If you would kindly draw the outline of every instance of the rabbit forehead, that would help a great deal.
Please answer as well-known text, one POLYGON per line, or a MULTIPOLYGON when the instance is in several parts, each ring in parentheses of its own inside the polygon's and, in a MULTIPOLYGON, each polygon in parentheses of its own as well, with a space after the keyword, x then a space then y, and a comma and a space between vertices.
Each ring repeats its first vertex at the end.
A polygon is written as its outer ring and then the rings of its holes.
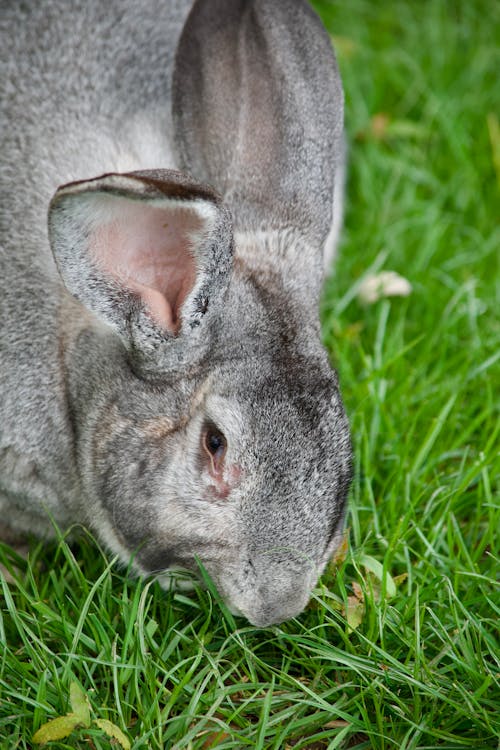
POLYGON ((322 360, 309 360, 282 352, 276 353, 269 351, 256 357, 248 356, 238 360, 232 359, 228 364, 217 369, 211 379, 211 387, 206 399, 206 411, 214 416, 214 421, 221 420, 220 427, 226 424, 233 427, 236 433, 242 430, 258 431, 263 429, 267 433, 293 422, 308 431, 316 427, 331 430, 335 425, 338 409, 343 414, 335 375, 322 360))

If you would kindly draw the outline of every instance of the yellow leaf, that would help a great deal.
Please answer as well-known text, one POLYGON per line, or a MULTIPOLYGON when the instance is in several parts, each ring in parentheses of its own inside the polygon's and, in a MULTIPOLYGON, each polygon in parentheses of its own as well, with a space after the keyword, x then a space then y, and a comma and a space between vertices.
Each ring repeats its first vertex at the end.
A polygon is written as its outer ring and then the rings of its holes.
POLYGON ((345 561, 348 553, 348 549, 349 529, 345 529, 344 533, 340 544, 335 551, 331 559, 332 567, 336 567, 345 561))
POLYGON ((121 729, 111 722, 107 720, 103 719, 94 720, 94 724, 95 724, 110 737, 116 739, 120 744, 123 750, 130 750, 130 742, 126 736, 121 730, 121 729))
POLYGON ((91 722, 90 717, 90 708, 87 696, 76 682, 72 682, 70 685, 70 702, 72 710, 75 716, 78 717, 80 723, 85 727, 89 727, 91 722))
POLYGON ((68 714, 65 716, 58 717, 42 725, 33 736, 32 741, 35 744, 44 744, 48 742, 65 738, 71 734, 75 728, 81 724, 79 717, 74 714, 68 714))
POLYGON ((393 581, 398 588, 408 577, 408 573, 403 573, 401 574, 393 577, 393 581))
POLYGON ((365 609, 364 604, 358 600, 355 596, 349 596, 345 615, 348 625, 348 631, 349 633, 357 629, 363 620, 365 609))

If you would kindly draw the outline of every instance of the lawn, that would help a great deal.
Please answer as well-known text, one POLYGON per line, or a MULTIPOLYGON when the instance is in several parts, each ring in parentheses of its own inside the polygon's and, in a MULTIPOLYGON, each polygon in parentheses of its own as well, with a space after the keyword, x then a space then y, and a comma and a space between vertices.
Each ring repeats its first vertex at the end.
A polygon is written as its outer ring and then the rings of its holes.
MULTIPOLYGON (((500 468, 500 91, 500 4, 478 0, 378 3, 368 0, 314 1, 336 43, 346 94, 346 124, 350 151, 345 228, 335 272, 326 283, 322 309, 324 339, 339 373, 352 428, 356 461, 345 549, 321 580, 305 613, 284 625, 260 631, 232 617, 209 589, 187 594, 162 591, 156 583, 131 580, 85 533, 78 544, 32 545, 28 564, 21 560, 16 582, 3 585, 0 614, 0 749, 32 748, 33 733, 46 722, 69 711, 69 687, 75 682, 88 697, 92 724, 53 744, 58 748, 110 749, 111 721, 137 750, 230 748, 299 749, 370 748, 386 750, 498 748, 500 732, 498 617, 498 551, 500 468), (412 294, 363 304, 357 295, 367 276, 383 270, 395 271, 411 282, 412 294)), ((6 565, 15 555, 3 548, 6 565)))

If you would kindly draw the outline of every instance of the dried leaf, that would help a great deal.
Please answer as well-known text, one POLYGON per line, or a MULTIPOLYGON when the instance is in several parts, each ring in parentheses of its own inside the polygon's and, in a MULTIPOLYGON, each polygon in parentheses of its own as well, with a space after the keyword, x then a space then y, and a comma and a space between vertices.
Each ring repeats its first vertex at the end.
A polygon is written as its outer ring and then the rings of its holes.
POLYGON ((51 741, 63 739, 67 737, 73 732, 75 728, 81 725, 79 717, 71 713, 64 716, 58 717, 42 725, 33 736, 32 741, 35 744, 44 744, 51 741))
POLYGON ((82 725, 88 728, 91 722, 90 715, 90 708, 87 696, 76 682, 72 682, 70 685, 70 703, 73 713, 82 725))
POLYGON ((330 721, 323 725, 322 729, 339 728, 343 728, 349 726, 349 722, 342 720, 338 719, 340 720, 334 720, 330 721))
POLYGON ((96 725, 110 737, 118 741, 118 742, 124 750, 130 750, 130 742, 126 736, 118 726, 111 722, 107 720, 103 719, 98 719, 93 721, 95 725, 96 725))
POLYGON ((209 750, 218 747, 220 743, 225 740, 230 738, 230 736, 227 732, 219 731, 210 731, 207 736, 206 740, 204 741, 202 746, 202 750, 209 750))
POLYGON ((348 552, 349 529, 345 529, 341 542, 332 556, 331 561, 333 567, 337 567, 344 562, 347 556, 348 552))
POLYGON ((365 601, 364 600, 364 595, 360 585, 355 581, 353 581, 352 586, 354 594, 354 596, 361 602, 365 601))
POLYGON ((345 615, 348 625, 348 631, 349 633, 357 629, 363 620, 365 609, 364 604, 358 600, 355 596, 349 596, 345 613, 345 615))

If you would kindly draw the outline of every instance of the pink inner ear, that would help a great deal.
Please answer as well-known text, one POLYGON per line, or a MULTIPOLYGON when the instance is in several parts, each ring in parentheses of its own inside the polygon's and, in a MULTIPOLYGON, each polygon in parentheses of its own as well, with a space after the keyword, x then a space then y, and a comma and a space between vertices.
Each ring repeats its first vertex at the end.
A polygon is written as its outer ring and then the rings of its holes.
POLYGON ((203 218, 192 209, 181 206, 157 207, 119 197, 108 198, 110 210, 105 221, 94 229, 91 247, 92 255, 98 266, 122 286, 138 294, 155 322, 163 328, 175 333, 179 330, 181 322, 180 317, 181 308, 196 279, 196 266, 192 249, 193 235, 202 232, 204 224, 203 218))

